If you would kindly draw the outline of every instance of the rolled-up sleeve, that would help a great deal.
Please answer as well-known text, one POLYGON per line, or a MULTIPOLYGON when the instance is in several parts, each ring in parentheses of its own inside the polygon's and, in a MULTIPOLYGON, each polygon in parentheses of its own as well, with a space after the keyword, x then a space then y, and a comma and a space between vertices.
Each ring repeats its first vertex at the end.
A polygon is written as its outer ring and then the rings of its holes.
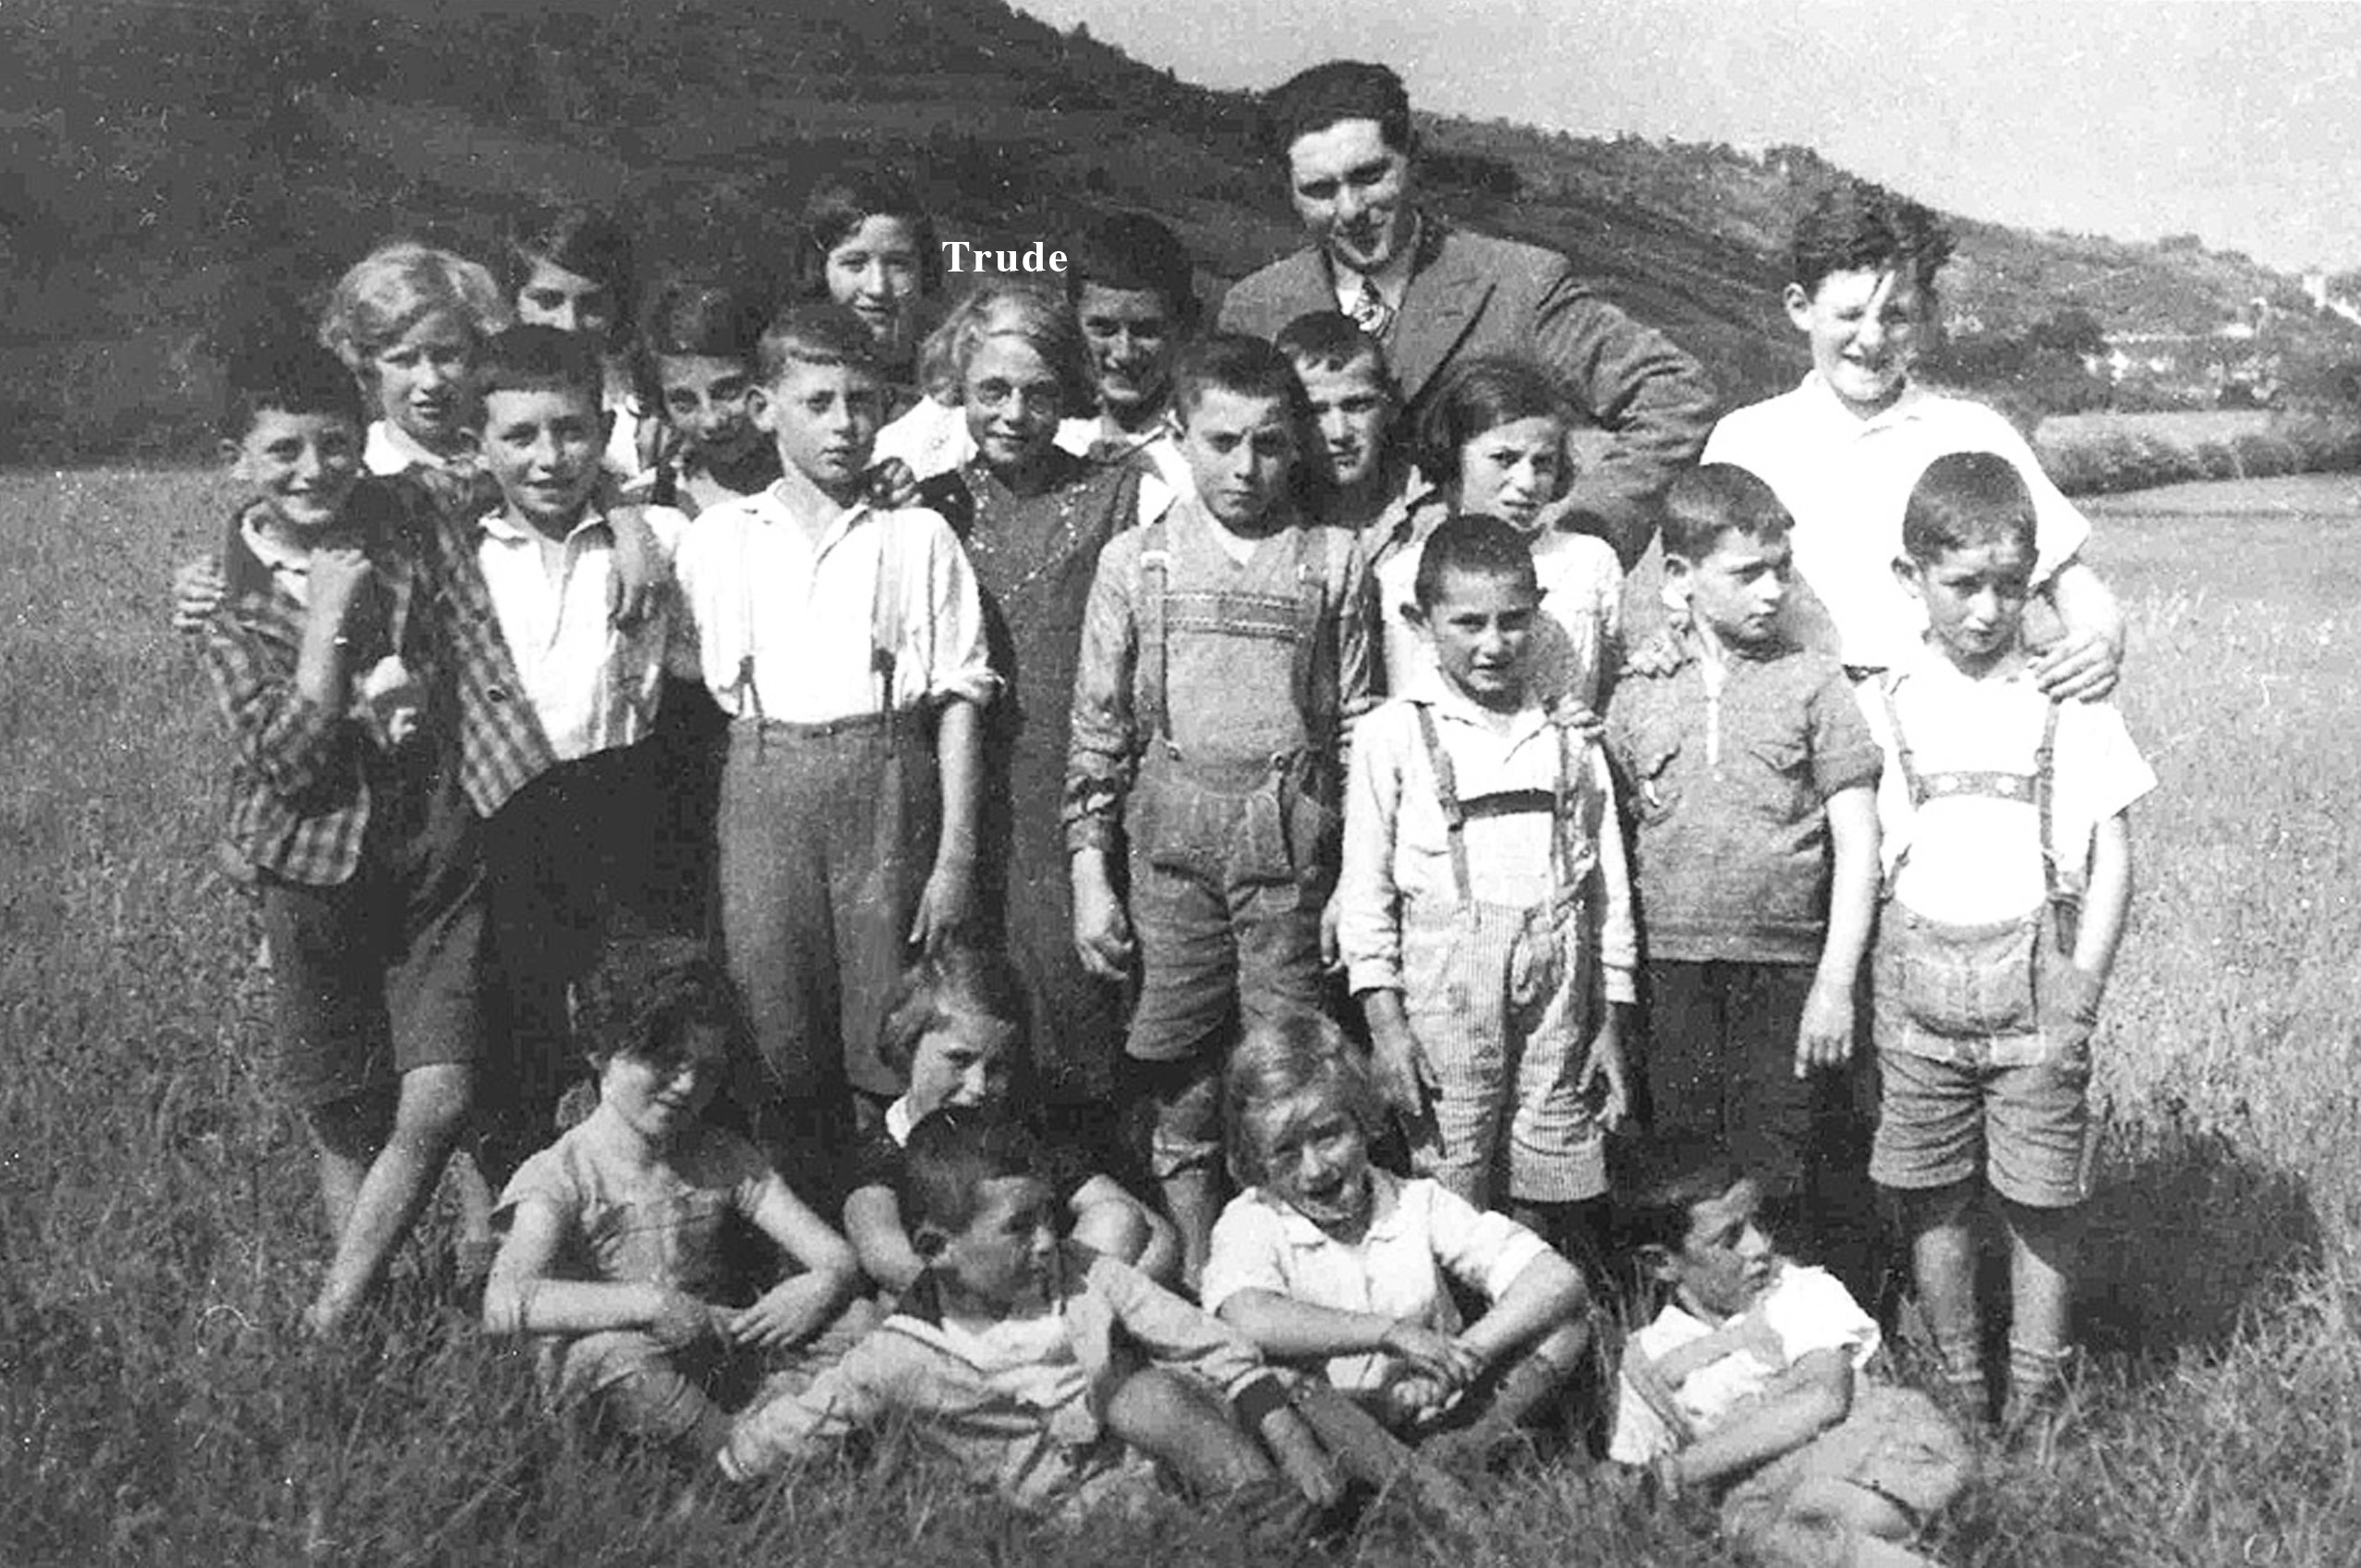
POLYGON ((1103 549, 1085 609, 1073 696, 1062 816, 1070 853, 1086 849, 1109 850, 1118 843, 1121 811, 1131 785, 1137 742, 1132 691, 1137 642, 1134 599, 1140 535, 1135 532, 1118 536, 1103 549))
POLYGON ((878 1423, 888 1414, 883 1361, 890 1353, 891 1342, 875 1333, 856 1345, 801 1393, 790 1393, 749 1408, 733 1421, 730 1439, 720 1456, 720 1467, 733 1480, 745 1482, 771 1473, 825 1443, 878 1423))
MULTIPOLYGON (((921 581, 904 580, 906 625, 926 628, 930 641, 925 664, 926 689, 921 695, 938 700, 963 699, 982 706, 991 702, 999 682, 991 668, 980 592, 963 547, 938 513, 915 511, 926 566, 921 581)), ((903 541, 890 540, 886 548, 893 548, 903 541)))

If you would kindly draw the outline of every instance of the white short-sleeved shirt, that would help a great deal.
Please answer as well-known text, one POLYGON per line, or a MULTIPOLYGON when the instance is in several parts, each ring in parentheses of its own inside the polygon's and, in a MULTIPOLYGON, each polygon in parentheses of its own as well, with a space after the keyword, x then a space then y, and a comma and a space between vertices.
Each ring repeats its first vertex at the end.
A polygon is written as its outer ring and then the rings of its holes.
POLYGON ((2090 533, 2089 521, 2043 473, 2030 448, 2004 416, 1983 404, 1908 386, 1891 406, 1864 420, 1845 405, 1815 371, 1791 392, 1732 412, 1714 427, 1701 460, 1742 465, 1767 482, 1794 518, 1793 565, 1825 607, 1840 639, 1839 657, 1856 667, 1892 668, 1910 655, 1925 627, 1924 611, 1894 577, 1892 563, 1901 551, 1902 519, 1908 496, 1927 466, 1938 457, 1962 452, 1988 452, 2008 459, 2021 473, 2035 505, 2039 557, 2034 581, 2044 584, 2082 549, 2090 533))
MULTIPOLYGON (((1495 1301, 1549 1248, 1537 1235, 1500 1213, 1478 1210, 1430 1178, 1401 1179, 1373 1168, 1373 1212, 1368 1229, 1358 1243, 1338 1241, 1265 1188, 1250 1188, 1230 1200, 1215 1226, 1199 1295, 1206 1311, 1217 1313, 1225 1301, 1245 1290, 1264 1290, 1321 1307, 1415 1321, 1444 1333, 1456 1333, 1463 1326, 1446 1282, 1446 1273, 1495 1301)), ((1379 1351, 1335 1357, 1326 1367, 1330 1383, 1346 1392, 1374 1392, 1399 1379, 1407 1369, 1398 1358, 1379 1351)))
MULTIPOLYGON (((1599 538, 1549 528, 1531 538, 1543 612, 1531 642, 1532 691, 1546 705, 1568 696, 1585 707, 1596 706, 1605 652, 1620 633, 1623 573, 1613 549, 1599 538)), ((1436 665, 1431 648, 1411 625, 1407 613, 1415 607, 1415 581, 1423 549, 1423 539, 1385 556, 1374 569, 1384 630, 1383 659, 1387 692, 1405 693, 1436 665)))
MULTIPOLYGON (((695 674, 695 641, 670 603, 628 633, 610 624, 608 596, 612 571, 612 534, 605 513, 594 504, 559 547, 547 548, 540 533, 495 511, 479 519, 476 533, 476 556, 526 697, 559 760, 569 760, 642 740, 655 717, 664 671, 695 674)), ((671 508, 647 507, 641 513, 668 560, 676 555, 690 520, 671 508)))
MULTIPOLYGON (((1834 1348, 1846 1352, 1857 1373, 1866 1366, 1880 1345, 1879 1328, 1841 1283, 1824 1270, 1782 1262, 1777 1277, 1750 1310, 1762 1316, 1777 1336, 1782 1355, 1774 1364, 1750 1351, 1737 1351, 1692 1372, 1674 1388, 1674 1401, 1699 1436, 1709 1432, 1760 1395, 1773 1380, 1808 1354, 1834 1348)), ((1643 1464, 1679 1446, 1670 1428, 1625 1377, 1620 1389, 1608 1457, 1621 1464, 1643 1464)), ((1678 1306, 1668 1304, 1655 1320, 1631 1336, 1625 1356, 1654 1359, 1713 1333, 1713 1328, 1678 1306)))
POLYGON ((886 711, 876 654, 880 637, 894 644, 892 707, 902 709, 951 697, 987 703, 997 687, 988 658, 979 590, 962 546, 939 515, 924 509, 848 508, 816 538, 794 516, 776 487, 702 512, 690 524, 676 558, 676 574, 696 633, 703 677, 725 713, 792 722, 827 722, 886 711), (882 595, 889 558, 899 579, 899 594, 882 595), (751 669, 751 689, 740 681, 741 669, 751 669))
MULTIPOLYGON (((1938 794, 1913 809, 1884 696, 1889 693, 1919 775, 1987 772, 2030 778, 2050 702, 2027 674, 1974 681, 1923 644, 1906 664, 1859 689, 1864 712, 1888 760, 1878 790, 1883 857, 1896 900, 1931 920, 1967 924, 2015 919, 2039 907, 2046 894, 2036 802, 1985 794, 1938 794)), ((2106 702, 2061 702, 2052 756, 2052 836, 2062 877, 2070 887, 2085 886, 2095 829, 2155 789, 2158 778, 2133 742, 2116 707, 2106 702)))

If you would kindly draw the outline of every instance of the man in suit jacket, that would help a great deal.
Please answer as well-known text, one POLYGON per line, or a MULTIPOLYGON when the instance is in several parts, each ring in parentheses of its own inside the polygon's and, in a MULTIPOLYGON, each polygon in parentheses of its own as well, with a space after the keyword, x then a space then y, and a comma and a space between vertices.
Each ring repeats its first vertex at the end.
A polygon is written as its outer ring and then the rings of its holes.
POLYGON ((1477 353, 1513 350, 1536 356, 1554 372, 1575 404, 1614 438, 1602 459, 1584 467, 1556 511, 1556 525, 1602 535, 1629 565, 1653 536, 1656 503, 1676 472, 1693 462, 1713 420, 1715 394, 1698 363, 1662 334, 1638 323, 1575 280, 1566 258, 1544 248, 1457 230, 1415 205, 1414 142, 1406 91, 1394 71, 1380 66, 1338 60, 1305 70, 1273 90, 1265 101, 1266 146, 1288 168, 1291 198, 1312 243, 1233 285, 1219 314, 1220 328, 1270 337, 1304 312, 1343 309, 1383 344, 1414 424, 1447 369, 1477 353))

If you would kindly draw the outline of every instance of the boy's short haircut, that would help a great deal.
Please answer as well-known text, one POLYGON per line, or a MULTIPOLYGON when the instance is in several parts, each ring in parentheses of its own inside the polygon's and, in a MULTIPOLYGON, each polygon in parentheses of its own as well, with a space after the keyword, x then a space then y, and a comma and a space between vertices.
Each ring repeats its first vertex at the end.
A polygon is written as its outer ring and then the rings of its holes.
POLYGON ((984 1184, 996 1178, 1024 1177, 1046 1180, 1050 1163, 1045 1149, 1023 1120, 991 1107, 944 1107, 929 1114, 914 1127, 905 1144, 899 1197, 909 1232, 925 1246, 922 1229, 944 1238, 965 1231, 981 1210, 984 1184))
POLYGON ((636 275, 632 234, 615 215, 604 208, 587 204, 569 204, 534 212, 511 229, 502 253, 502 283, 512 299, 527 284, 536 265, 547 263, 576 274, 608 289, 617 316, 614 337, 627 342, 629 313, 636 300, 636 275))
POLYGON ((1338 60, 1310 67, 1268 91, 1262 103, 1259 139, 1266 154, 1284 165, 1296 140, 1343 121, 1363 119, 1374 121, 1387 148, 1407 155, 1415 150, 1409 97, 1398 74, 1383 65, 1338 60))
POLYGON ((932 296, 941 289, 943 261, 932 218, 911 184, 894 173, 874 168, 847 168, 820 179, 805 196, 791 252, 791 283, 794 296, 812 301, 830 298, 825 271, 829 254, 854 235, 870 217, 900 218, 909 225, 917 250, 921 294, 932 296))
POLYGON ((319 339, 356 373, 367 373, 374 356, 430 316, 446 312, 458 316, 478 340, 492 335, 508 323, 507 305, 490 272, 481 265, 432 247, 406 241, 381 246, 347 271, 333 287, 320 327, 319 339))
POLYGON ((1174 369, 1172 407, 1184 427, 1207 390, 1218 389, 1241 397, 1276 399, 1286 404, 1290 421, 1300 429, 1309 419, 1308 400, 1291 362, 1265 339, 1241 333, 1217 332, 1190 344, 1181 351, 1174 369))
POLYGON ((1516 353, 1488 353, 1471 356, 1448 370, 1421 417, 1414 438, 1415 459, 1423 475, 1436 484, 1447 486, 1459 478, 1461 447, 1488 429, 1531 417, 1553 417, 1571 426, 1574 409, 1549 371, 1534 360, 1516 353))
POLYGON ((1792 531, 1794 520, 1770 486, 1752 471, 1734 464, 1709 463, 1680 474, 1667 490, 1662 532, 1664 551, 1696 563, 1712 554, 1725 535, 1733 534, 1756 541, 1784 537, 1792 531))
POLYGON ((848 308, 829 302, 796 305, 775 316, 763 332, 757 344, 757 365, 760 380, 767 385, 776 385, 793 366, 848 367, 878 373, 877 342, 866 324, 848 308))
POLYGON ((1007 955, 962 942, 920 959, 902 971, 888 998, 878 1041, 878 1059, 907 1080, 919 1042, 929 1032, 956 1026, 963 1019, 979 1019, 1010 1026, 1023 1042, 1029 1037, 1032 1007, 1025 979, 1007 955))
POLYGON ((672 278, 653 290, 640 314, 633 357, 634 379, 640 395, 651 407, 660 402, 660 357, 696 356, 742 362, 752 375, 768 312, 753 292, 705 280, 672 278))
POLYGON ((1281 329, 1273 341, 1276 347, 1299 368, 1338 373, 1364 361, 1374 364, 1382 388, 1398 403, 1398 391, 1382 345, 1342 311, 1314 310, 1297 317, 1281 329))
POLYGON ((733 1052, 743 1046, 743 1021, 734 992, 723 968, 706 943, 684 937, 636 934, 609 940, 589 971, 574 987, 573 1023, 586 1056, 596 1066, 616 1056, 631 1056, 662 1064, 679 1060, 686 1029, 707 1023, 728 1032, 733 1052))
POLYGON ((1065 279, 1069 303, 1079 304, 1084 284, 1122 291, 1150 291, 1158 294, 1182 330, 1193 328, 1203 308, 1195 291, 1193 261, 1184 244, 1173 230, 1155 217, 1135 211, 1103 214, 1086 225, 1075 243, 1065 279))
POLYGON ((2030 558, 2038 551, 2036 513, 2028 488, 2013 461, 1993 452, 1951 452, 1931 462, 1914 485, 1906 506, 1902 533, 1904 555, 1921 566, 1930 565, 1947 553, 2003 539, 2016 540, 2030 558))
POLYGON ((225 440, 240 442, 250 431, 258 416, 267 411, 304 415, 334 415, 347 419, 357 432, 366 422, 366 408, 359 386, 345 363, 323 345, 290 332, 252 338, 234 347, 226 365, 219 431, 225 440))
POLYGON ((965 370, 982 344, 991 336, 1011 336, 1027 344, 1040 355, 1057 379, 1064 415, 1076 417, 1095 409, 1096 392, 1086 344, 1074 314, 1065 302, 1039 285, 1006 279, 987 279, 965 294, 921 344, 917 362, 920 389, 945 404, 962 404, 965 370))
POLYGON ((1431 611, 1442 599, 1447 573, 1518 579, 1538 597, 1540 589, 1531 540, 1502 518, 1472 513, 1450 516, 1438 525, 1423 544, 1413 581, 1413 597, 1422 612, 1431 611))
POLYGON ((598 344, 583 335, 542 324, 513 326, 487 340, 478 357, 476 371, 477 391, 485 403, 497 392, 561 391, 585 397, 597 407, 603 400, 604 367, 598 344))
POLYGON ((1618 1173, 1616 1224, 1619 1250, 1635 1268, 1643 1268, 1639 1254, 1642 1248, 1657 1248, 1677 1255, 1691 1235, 1695 1207, 1725 1197, 1745 1175, 1725 1147, 1713 1140, 1675 1136, 1643 1140, 1637 1146, 1631 1169, 1618 1173))
POLYGON ((1307 1008, 1288 1010, 1277 1018, 1250 1026, 1234 1049, 1224 1076, 1224 1122, 1228 1137, 1228 1163, 1233 1177, 1241 1186, 1259 1186, 1265 1178, 1265 1151, 1246 1132, 1253 1110, 1313 1091, 1326 1094, 1351 1117, 1367 1140, 1374 1142, 1385 1131, 1384 1107, 1362 1055, 1327 1016, 1307 1008))
POLYGON ((1792 282, 1809 296, 1815 294, 1822 281, 1834 271, 1908 270, 1923 299, 1932 297, 1936 274, 1951 255, 1955 242, 1948 226, 1930 209, 1871 182, 1851 176, 1837 176, 1810 193, 1798 214, 1788 249, 1792 282))

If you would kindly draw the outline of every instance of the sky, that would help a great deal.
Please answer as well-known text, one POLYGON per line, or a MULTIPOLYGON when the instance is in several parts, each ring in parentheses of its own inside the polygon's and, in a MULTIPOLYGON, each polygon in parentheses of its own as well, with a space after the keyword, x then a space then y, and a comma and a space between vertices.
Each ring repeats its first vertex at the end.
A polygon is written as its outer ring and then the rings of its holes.
POLYGON ((2361 269, 2361 4, 2344 0, 1014 0, 1019 8, 1062 28, 1086 22, 1094 37, 1208 87, 1258 89, 1331 56, 1379 59, 1401 72, 1418 108, 1590 134, 1811 146, 1832 161, 1959 214, 2018 226, 2141 238, 2187 232, 2278 268, 2361 269))

